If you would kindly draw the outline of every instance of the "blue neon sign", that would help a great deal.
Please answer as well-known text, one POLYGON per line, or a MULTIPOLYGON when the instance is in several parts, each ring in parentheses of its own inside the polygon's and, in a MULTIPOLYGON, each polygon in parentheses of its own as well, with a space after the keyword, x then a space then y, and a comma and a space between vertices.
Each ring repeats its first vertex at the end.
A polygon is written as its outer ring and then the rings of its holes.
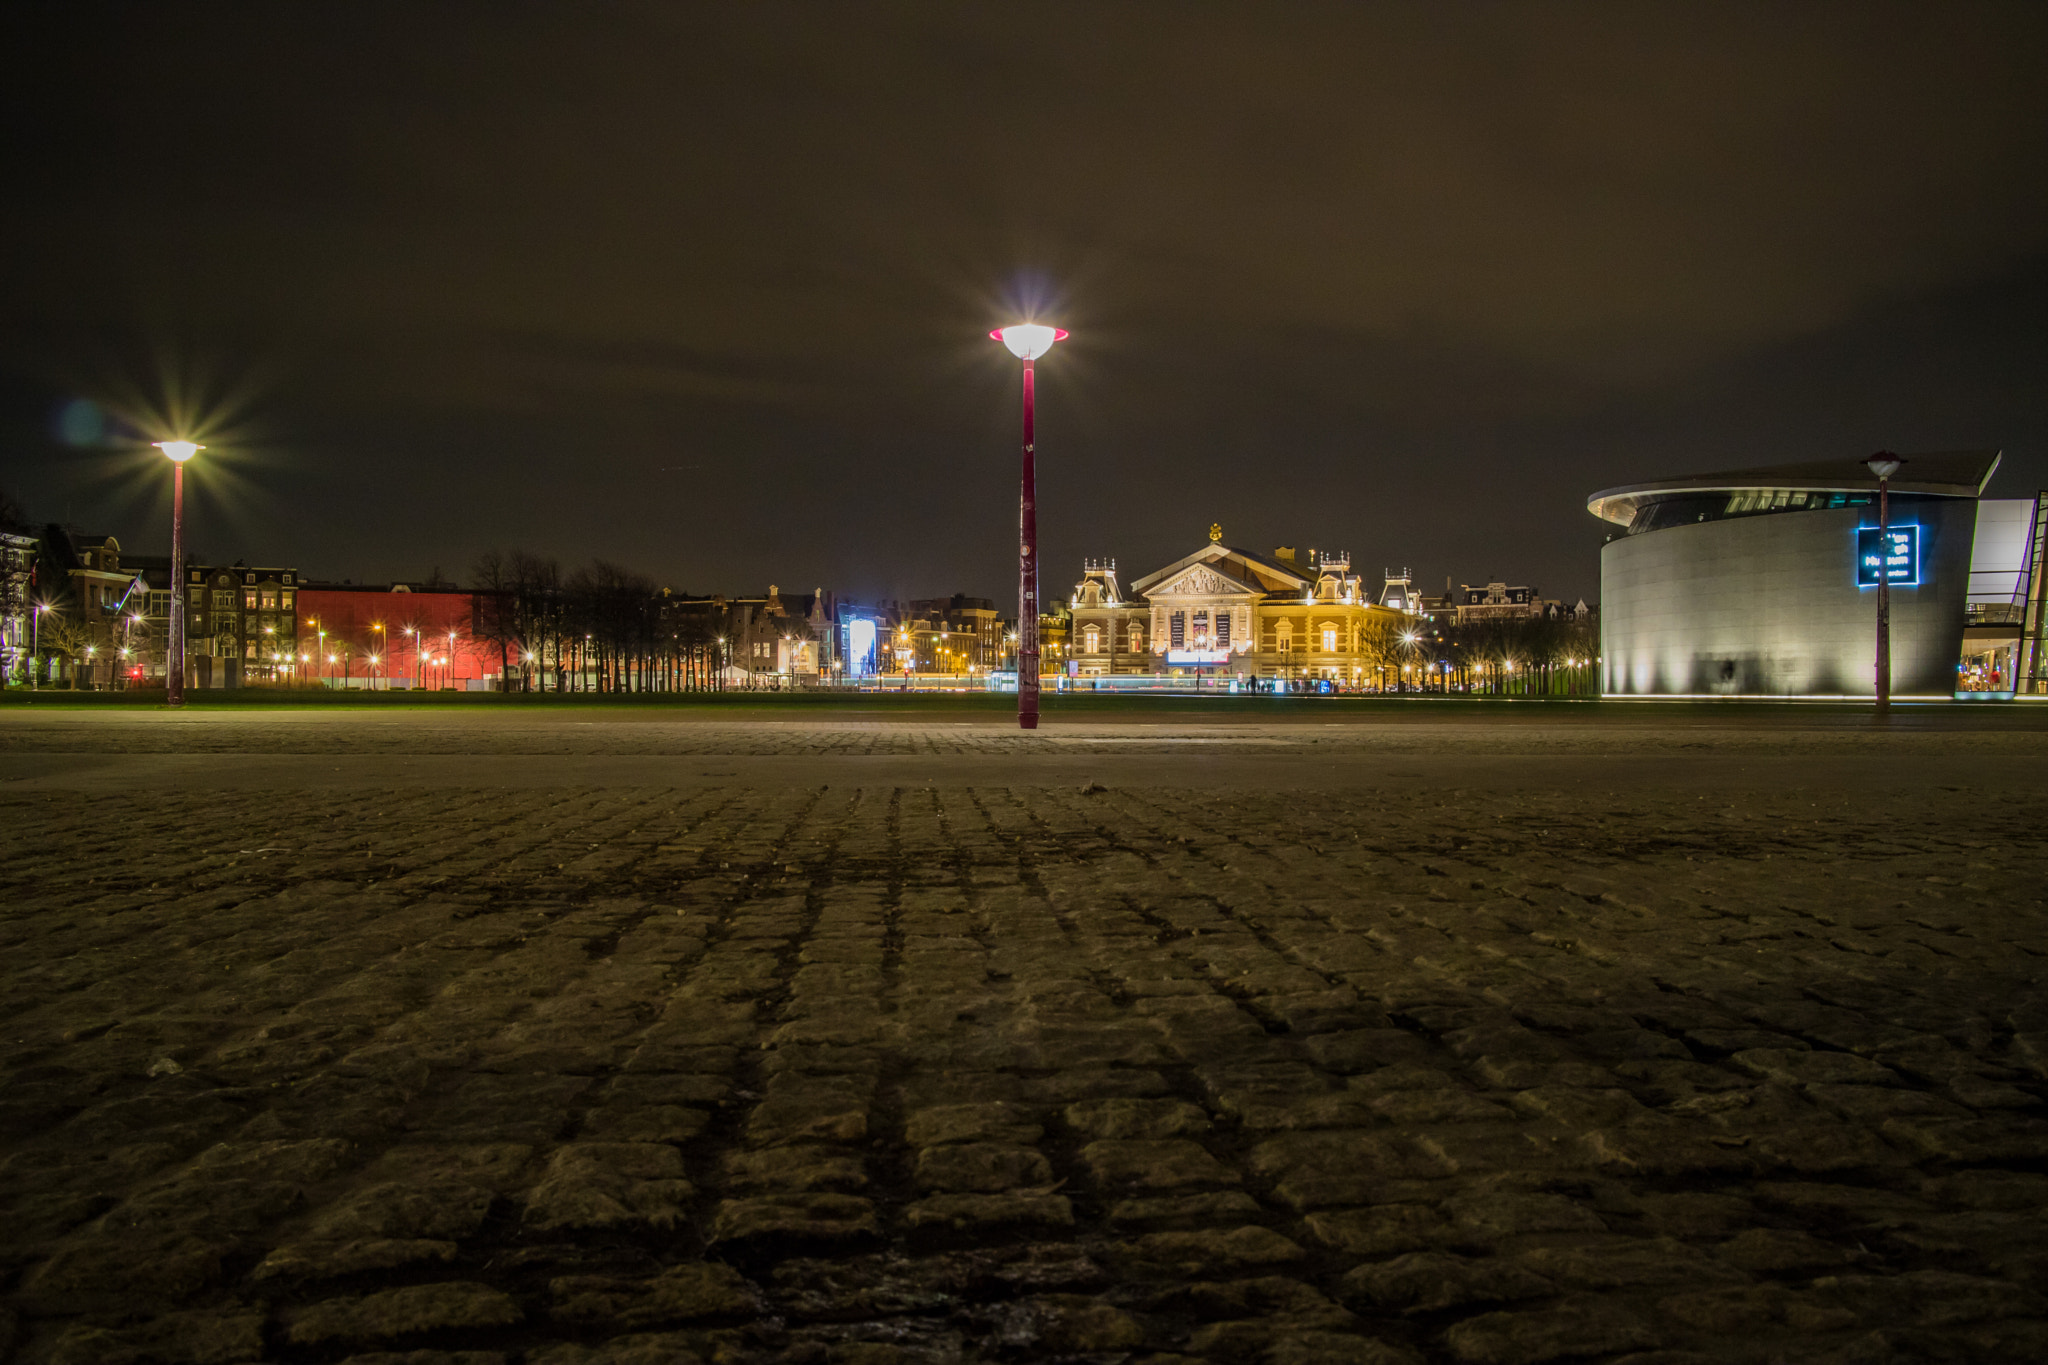
POLYGON ((1875 527, 1860 527, 1857 531, 1857 583, 1859 587, 1873 587, 1878 585, 1881 561, 1885 580, 1892 586, 1917 586, 1920 581, 1920 527, 1916 524, 1890 526, 1884 531, 1889 544, 1880 549, 1880 530, 1875 527))

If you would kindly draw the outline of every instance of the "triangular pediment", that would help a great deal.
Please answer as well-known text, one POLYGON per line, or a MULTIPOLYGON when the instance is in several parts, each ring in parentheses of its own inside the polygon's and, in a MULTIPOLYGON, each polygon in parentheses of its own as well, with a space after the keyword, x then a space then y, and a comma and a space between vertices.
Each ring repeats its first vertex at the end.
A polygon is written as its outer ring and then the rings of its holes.
POLYGON ((1212 542, 1193 554, 1131 582, 1131 591, 1139 596, 1172 595, 1195 595, 1209 590, 1180 586, 1192 571, 1203 570, 1233 586, 1217 587, 1214 592, 1295 595, 1309 587, 1309 580, 1267 558, 1212 542))
POLYGON ((1178 596, 1205 597, 1236 595, 1262 595, 1262 590, 1225 573, 1217 566, 1197 565, 1151 588, 1147 595, 1152 598, 1178 596))

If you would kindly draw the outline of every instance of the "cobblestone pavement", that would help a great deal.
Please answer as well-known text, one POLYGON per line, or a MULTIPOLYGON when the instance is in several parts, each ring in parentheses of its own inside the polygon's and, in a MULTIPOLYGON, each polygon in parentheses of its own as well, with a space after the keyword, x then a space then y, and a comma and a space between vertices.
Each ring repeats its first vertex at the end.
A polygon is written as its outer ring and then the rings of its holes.
MULTIPOLYGON (((1289 790, 1096 784, 329 789, 93 792, 0 788, 0 1359, 45 1362, 859 1362, 981 1360, 1387 1362, 2048 1359, 2048 988, 2039 800, 1919 781, 1911 746, 1886 749, 1891 785, 1785 781, 1732 793, 1665 790, 1289 790)), ((0 751, 52 743, 0 721, 0 751)))

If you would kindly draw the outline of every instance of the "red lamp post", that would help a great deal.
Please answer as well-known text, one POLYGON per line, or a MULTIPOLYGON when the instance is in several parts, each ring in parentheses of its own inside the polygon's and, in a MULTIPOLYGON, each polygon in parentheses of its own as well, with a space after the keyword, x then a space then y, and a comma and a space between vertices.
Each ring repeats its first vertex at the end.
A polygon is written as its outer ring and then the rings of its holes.
POLYGON ((188 441, 177 440, 155 443, 173 461, 174 479, 173 533, 170 577, 169 632, 165 665, 167 705, 174 708, 182 705, 185 652, 185 609, 186 587, 183 581, 182 542, 182 480, 184 464, 203 447, 188 441))
POLYGON ((1890 543, 1888 509, 1888 481, 1897 472, 1904 461, 1888 452, 1881 452, 1864 462, 1879 479, 1879 521, 1877 587, 1877 633, 1874 671, 1875 693, 1875 711, 1880 717, 1888 714, 1891 689, 1889 614, 1890 543))
POLYGON ((1020 503, 1020 578, 1018 656, 1018 722, 1021 729, 1037 729, 1039 682, 1038 589, 1035 490, 1035 395, 1033 362, 1069 334, 1065 330, 1037 324, 1021 324, 994 330, 990 334, 1023 361, 1023 428, 1020 503))

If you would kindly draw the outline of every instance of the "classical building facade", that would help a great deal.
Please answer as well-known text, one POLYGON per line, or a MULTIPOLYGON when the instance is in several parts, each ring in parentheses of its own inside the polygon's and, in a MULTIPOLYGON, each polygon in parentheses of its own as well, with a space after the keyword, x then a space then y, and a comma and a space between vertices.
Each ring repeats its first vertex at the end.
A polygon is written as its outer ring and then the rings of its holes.
POLYGON ((1344 554, 1313 553, 1300 558, 1288 547, 1269 556, 1223 544, 1221 526, 1212 526, 1208 546, 1120 587, 1115 560, 1088 560, 1071 598, 1070 655, 1076 675, 1176 674, 1238 679, 1326 679, 1349 685, 1383 664, 1403 631, 1414 627, 1413 615, 1374 603, 1344 554))
POLYGON ((297 600, 299 584, 297 570, 281 567, 255 567, 239 562, 224 566, 186 565, 187 685, 200 688, 241 686, 244 682, 273 681, 292 669, 290 655, 299 638, 297 600))

